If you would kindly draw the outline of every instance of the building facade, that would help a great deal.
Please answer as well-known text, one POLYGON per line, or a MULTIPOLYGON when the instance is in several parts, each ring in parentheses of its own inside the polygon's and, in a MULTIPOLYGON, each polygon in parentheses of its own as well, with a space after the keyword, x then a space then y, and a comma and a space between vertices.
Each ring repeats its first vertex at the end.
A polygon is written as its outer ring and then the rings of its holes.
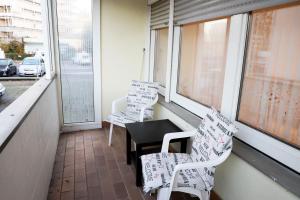
POLYGON ((27 39, 34 40, 39 43, 42 42, 42 24, 41 7, 40 0, 0 0, 0 42, 8 42, 14 40, 22 41, 27 38, 27 39))

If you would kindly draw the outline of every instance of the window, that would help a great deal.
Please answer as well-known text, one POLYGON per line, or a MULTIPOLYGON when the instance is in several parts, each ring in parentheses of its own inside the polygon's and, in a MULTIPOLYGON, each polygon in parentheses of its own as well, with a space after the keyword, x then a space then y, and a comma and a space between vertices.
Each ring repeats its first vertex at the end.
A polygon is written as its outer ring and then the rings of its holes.
POLYGON ((34 19, 27 19, 27 10, 24 6, 25 0, 11 0, 4 3, 0 10, 0 13, 5 13, 13 10, 19 18, 13 20, 8 16, 5 26, 9 27, 10 32, 0 31, 0 109, 0 113, 5 109, 30 87, 40 78, 44 76, 51 79, 50 72, 54 72, 54 69, 50 70, 50 65, 54 64, 50 55, 53 50, 52 46, 50 46, 50 40, 53 36, 50 31, 51 17, 50 6, 45 5, 50 1, 43 1, 44 4, 33 2, 26 2, 26 5, 33 6, 38 10, 44 10, 43 15, 38 16, 34 19), (38 21, 42 24, 35 29, 28 29, 23 27, 30 27, 38 21), (40 63, 40 59, 45 60, 45 65, 40 63), (22 80, 15 77, 22 76, 22 80), (26 17, 26 21, 22 20, 26 17), (10 5, 4 5, 6 4, 12 4, 10 5), (16 5, 20 4, 19 7, 16 5))
POLYGON ((232 24, 233 20, 232 17, 224 17, 224 18, 208 21, 181 25, 174 28, 174 35, 171 82, 171 93, 170 91, 171 100, 201 117, 211 105, 220 111, 223 103, 223 92, 226 68, 227 56, 229 37, 231 33, 231 29, 235 27, 237 23, 232 24))
POLYGON ((168 38, 168 28, 164 28, 162 29, 156 30, 155 51, 154 64, 154 73, 153 77, 155 82, 159 82, 160 84, 160 86, 165 87, 166 83, 166 72, 167 58, 168 38))
POLYGON ((81 0, 77 1, 67 0, 57 0, 57 11, 59 47, 60 52, 61 90, 63 110, 63 120, 64 124, 88 123, 87 122, 93 123, 96 119, 95 87, 94 83, 95 79, 93 48, 93 44, 96 40, 93 36, 93 30, 95 27, 93 24, 93 10, 91 9, 93 5, 93 0, 81 0), (78 91, 80 91, 80 95, 78 95, 78 91))
POLYGON ((254 12, 252 15, 251 29, 248 41, 248 50, 246 58, 243 82, 238 117, 239 121, 252 127, 268 134, 300 149, 300 67, 299 63, 300 47, 300 28, 299 24, 300 12, 300 6, 298 6, 254 12))
POLYGON ((168 48, 168 27, 164 28, 162 28, 154 30, 151 31, 151 53, 150 64, 150 81, 158 82, 159 84, 159 90, 160 94, 164 95, 165 94, 166 82, 167 60, 168 48))
POLYGON ((213 106, 220 110, 221 105, 223 88, 225 67, 226 60, 227 44, 229 32, 230 18, 226 18, 224 19, 216 20, 207 22, 203 22, 185 25, 181 26, 181 42, 179 70, 177 93, 178 93, 188 98, 208 106, 213 106))
POLYGON ((300 72, 298 55, 300 51, 300 29, 297 25, 297 20, 300 16, 300 6, 295 6, 257 11, 252 14, 241 14, 216 20, 182 25, 174 27, 174 32, 170 96, 172 101, 202 118, 209 106, 213 106, 235 122, 240 130, 235 136, 273 158, 299 172, 299 154, 298 150, 300 142, 299 136, 300 114, 300 72))

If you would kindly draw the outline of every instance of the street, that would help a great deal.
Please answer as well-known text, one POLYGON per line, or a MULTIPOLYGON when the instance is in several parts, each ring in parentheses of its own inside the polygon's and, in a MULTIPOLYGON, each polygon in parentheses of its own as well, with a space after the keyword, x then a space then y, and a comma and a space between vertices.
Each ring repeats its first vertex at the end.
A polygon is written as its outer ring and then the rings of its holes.
MULTIPOLYGON (((93 70, 91 65, 81 65, 75 64, 71 62, 62 62, 61 78, 62 88, 63 109, 64 113, 64 123, 85 122, 94 121, 94 91, 93 83, 94 79, 93 70)), ((6 94, 0 98, 0 112, 4 109, 17 98, 32 85, 37 81, 32 77, 19 77, 15 76, 13 77, 0 77, 0 81, 6 89, 6 94), (19 79, 21 80, 14 80, 19 79)))
POLYGON ((5 81, 0 79, 0 81, 6 89, 6 92, 4 96, 0 97, 0 113, 3 110, 16 99, 25 91, 37 81, 35 80, 5 80, 5 81))
POLYGON ((93 70, 91 65, 79 65, 71 62, 65 61, 60 64, 62 64, 61 73, 62 93, 63 105, 64 123, 76 123, 94 121, 94 91, 93 81, 94 77, 93 70))

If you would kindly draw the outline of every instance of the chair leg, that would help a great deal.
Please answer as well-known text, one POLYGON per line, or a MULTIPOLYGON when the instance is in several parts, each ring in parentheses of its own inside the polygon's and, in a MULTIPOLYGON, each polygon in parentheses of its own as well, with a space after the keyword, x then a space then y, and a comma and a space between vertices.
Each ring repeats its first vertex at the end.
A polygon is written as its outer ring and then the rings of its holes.
POLYGON ((210 191, 201 191, 201 200, 209 200, 210 198, 210 191))
POLYGON ((168 188, 162 188, 158 190, 157 195, 157 200, 169 200, 171 195, 171 190, 168 188))
POLYGON ((111 146, 112 138, 113 126, 112 122, 110 125, 109 138, 109 144, 107 145, 111 146))

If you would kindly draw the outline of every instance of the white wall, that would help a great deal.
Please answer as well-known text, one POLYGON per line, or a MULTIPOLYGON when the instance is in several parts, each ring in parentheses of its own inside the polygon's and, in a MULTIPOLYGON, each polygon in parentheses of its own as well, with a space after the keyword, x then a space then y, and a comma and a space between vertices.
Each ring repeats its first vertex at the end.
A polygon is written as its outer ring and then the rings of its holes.
MULTIPOLYGON (((56 84, 54 80, 45 92, 35 105, 2 152, 0 154, 0 199, 7 200, 18 200, 22 199, 37 200, 47 199, 48 190, 51 177, 59 134, 59 126, 57 100, 56 84)), ((35 91, 40 87, 38 82, 33 86, 35 91)), ((16 100, 13 104, 18 101, 16 100)))
POLYGON ((147 8, 147 0, 101 0, 101 36, 102 80, 102 120, 105 120, 107 116, 111 111, 111 106, 112 100, 126 95, 128 90, 131 79, 140 79, 140 75, 142 68, 142 50, 144 46, 146 38, 147 8))
MULTIPOLYGON (((217 168, 215 178, 215 187, 214 189, 219 196, 224 200, 284 200, 299 200, 299 198, 283 188, 279 185, 247 163, 232 153, 231 155, 222 165, 217 168)), ((177 125, 184 130, 190 130, 194 128, 182 119, 164 107, 159 104, 157 104, 155 108, 155 119, 169 119, 177 125)))

